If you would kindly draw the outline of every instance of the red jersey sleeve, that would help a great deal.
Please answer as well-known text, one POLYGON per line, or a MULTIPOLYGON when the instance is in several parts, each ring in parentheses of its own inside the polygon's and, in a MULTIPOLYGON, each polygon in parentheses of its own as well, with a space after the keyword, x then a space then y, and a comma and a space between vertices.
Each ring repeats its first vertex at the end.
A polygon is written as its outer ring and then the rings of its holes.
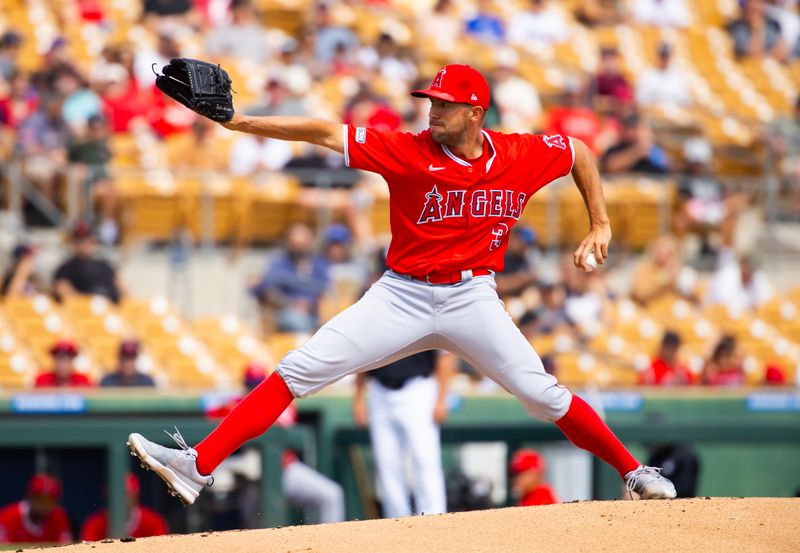
POLYGON ((102 511, 89 516, 84 523, 80 533, 82 541, 99 541, 106 538, 107 517, 105 511, 102 511))
POLYGON ((345 164, 349 167, 377 173, 383 175, 401 175, 407 172, 410 158, 417 150, 415 143, 415 134, 384 131, 350 125, 343 125, 343 133, 345 164))
POLYGON ((520 152, 528 162, 526 166, 530 176, 529 187, 529 195, 553 181, 570 173, 574 163, 574 152, 571 138, 560 134, 552 135, 520 135, 520 148, 527 151, 520 152))
POLYGON ((72 542, 72 535, 68 518, 63 508, 57 507, 52 513, 46 524, 45 536, 44 537, 45 541, 55 542, 64 544, 72 542))

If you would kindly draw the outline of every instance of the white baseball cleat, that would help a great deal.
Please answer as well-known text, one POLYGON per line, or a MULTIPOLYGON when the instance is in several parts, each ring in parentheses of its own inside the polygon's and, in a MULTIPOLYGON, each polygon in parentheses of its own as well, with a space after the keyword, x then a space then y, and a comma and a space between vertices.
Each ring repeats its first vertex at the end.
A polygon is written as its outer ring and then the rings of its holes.
POLYGON ((213 477, 201 475, 198 471, 196 465, 197 451, 188 446, 183 438, 177 430, 175 434, 166 433, 174 439, 181 449, 175 449, 167 448, 146 439, 141 435, 137 433, 130 434, 127 443, 132 455, 138 458, 141 466, 147 470, 152 470, 168 485, 170 495, 178 497, 184 505, 190 505, 195 501, 204 487, 209 486, 213 483, 213 477))
POLYGON ((628 473, 625 477, 626 488, 630 492, 634 492, 642 499, 672 499, 676 497, 676 491, 672 482, 661 474, 661 468, 640 465, 638 468, 628 473))

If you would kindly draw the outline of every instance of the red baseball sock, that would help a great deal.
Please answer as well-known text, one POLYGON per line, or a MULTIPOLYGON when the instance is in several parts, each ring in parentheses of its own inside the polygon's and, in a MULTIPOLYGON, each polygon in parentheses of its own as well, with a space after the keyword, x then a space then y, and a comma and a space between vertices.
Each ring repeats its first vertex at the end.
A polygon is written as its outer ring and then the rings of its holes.
POLYGON ((590 452, 615 468, 623 479, 628 472, 636 469, 640 464, 600 418, 591 406, 575 394, 566 415, 555 423, 572 443, 581 448, 590 452))
POLYGON ((208 436, 195 447, 197 454, 197 470, 204 475, 209 475, 226 458, 249 440, 259 436, 267 431, 294 399, 292 394, 278 373, 273 372, 270 376, 243 398, 208 436))

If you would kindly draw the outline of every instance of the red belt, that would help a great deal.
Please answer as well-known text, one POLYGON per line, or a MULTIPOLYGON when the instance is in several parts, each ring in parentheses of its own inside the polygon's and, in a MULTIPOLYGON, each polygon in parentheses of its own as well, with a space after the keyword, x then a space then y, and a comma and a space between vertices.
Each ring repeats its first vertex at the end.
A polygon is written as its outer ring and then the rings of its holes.
POLYGON ((433 285, 455 284, 462 281, 469 280, 475 277, 491 275, 493 271, 486 269, 475 269, 471 270, 456 271, 445 273, 430 273, 426 275, 405 275, 413 279, 421 281, 433 285))

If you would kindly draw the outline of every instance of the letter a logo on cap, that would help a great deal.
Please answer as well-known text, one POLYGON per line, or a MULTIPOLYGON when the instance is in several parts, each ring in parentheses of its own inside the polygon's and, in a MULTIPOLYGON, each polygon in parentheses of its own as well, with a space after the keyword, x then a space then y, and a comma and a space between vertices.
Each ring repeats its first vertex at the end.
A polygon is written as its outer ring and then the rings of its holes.
POLYGON ((442 84, 442 79, 443 77, 446 73, 446 68, 442 68, 438 74, 436 76, 432 84, 431 83, 431 88, 441 88, 442 84))

